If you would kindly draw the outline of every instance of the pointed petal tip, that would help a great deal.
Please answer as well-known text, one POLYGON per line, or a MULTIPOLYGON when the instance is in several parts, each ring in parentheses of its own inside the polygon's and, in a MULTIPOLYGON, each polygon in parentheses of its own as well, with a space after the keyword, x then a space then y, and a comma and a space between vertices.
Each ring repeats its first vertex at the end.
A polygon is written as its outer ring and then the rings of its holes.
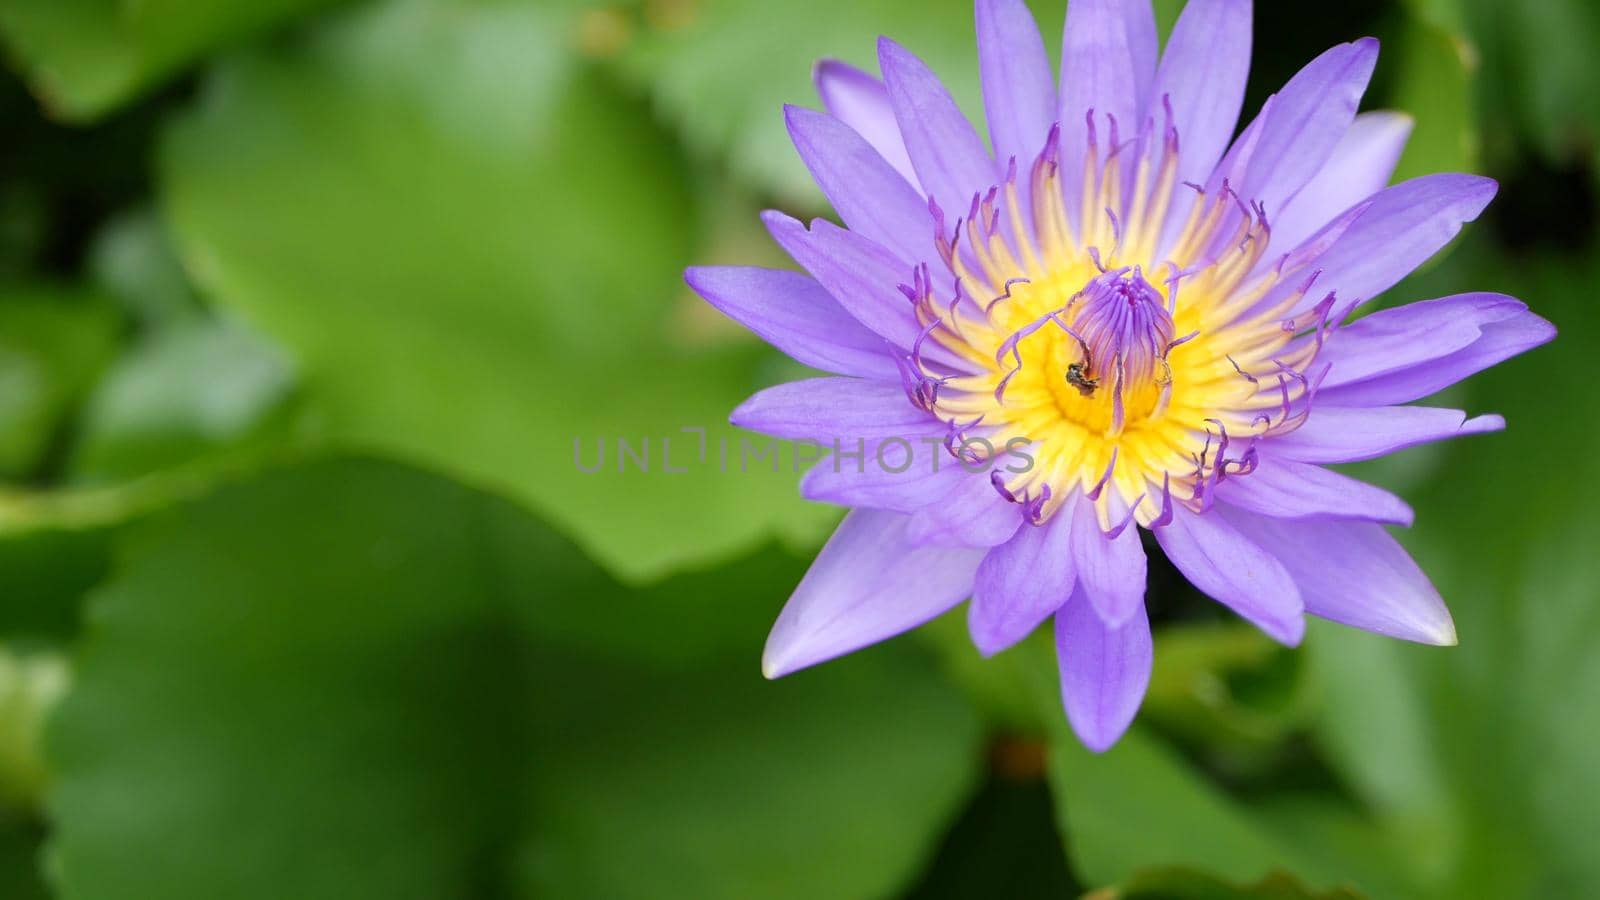
POLYGON ((816 111, 793 103, 785 103, 782 108, 786 124, 793 138, 798 127, 803 127, 808 116, 812 117, 824 115, 816 111))
POLYGON ((997 636, 996 630, 984 620, 982 604, 975 597, 969 599, 967 606, 967 622, 969 639, 975 648, 984 659, 990 659, 1009 646, 997 636))
POLYGON ((1506 420, 1500 414, 1487 414, 1469 419, 1463 422, 1460 431, 1463 435, 1469 435, 1491 433, 1501 431, 1506 428, 1506 420))
POLYGON ((1457 630, 1450 611, 1438 594, 1434 590, 1431 594, 1433 603, 1414 607, 1408 620, 1399 623, 1399 628, 1391 636, 1414 643, 1438 647, 1456 647, 1459 642, 1457 630))
POLYGON ((808 641, 793 630, 785 627, 781 615, 769 635, 763 649, 761 668, 763 677, 768 680, 776 680, 838 657, 852 651, 818 652, 814 641, 808 641))
POLYGON ((1264 633, 1279 643, 1290 648, 1297 648, 1303 641, 1306 627, 1304 616, 1300 615, 1288 620, 1270 623, 1257 623, 1264 633))
POLYGON ((1099 723, 1080 723, 1069 718, 1069 722, 1078 738, 1085 748, 1098 755, 1108 751, 1117 744, 1131 725, 1131 721, 1119 727, 1104 727, 1099 723))
POLYGON ((1441 617, 1420 631, 1415 638, 1416 642, 1432 646, 1445 647, 1453 647, 1459 644, 1458 634, 1452 618, 1447 610, 1441 606, 1441 617))
POLYGON ((976 594, 968 603, 968 625, 969 639, 982 657, 988 659, 1015 646, 1030 635, 1039 626, 1036 618, 1023 611, 1008 609, 991 601, 981 600, 976 594))
POLYGON ((781 228, 804 227, 799 220, 780 210, 774 209, 766 209, 759 214, 759 218, 769 230, 781 228))
POLYGON ((1407 619, 1396 623, 1396 629, 1388 635, 1409 642, 1428 646, 1451 647, 1459 644, 1456 627, 1449 610, 1438 595, 1434 592, 1432 604, 1415 608, 1407 619))
POLYGON ((825 74, 836 73, 844 74, 857 72, 861 71, 837 58, 823 57, 814 61, 812 71, 814 80, 820 80, 825 74))
POLYGON ((1112 710, 1079 708, 1072 704, 1067 704, 1066 711, 1068 722, 1074 733, 1085 748, 1096 754, 1103 754, 1115 746, 1129 729, 1137 716, 1138 704, 1127 710, 1112 710))
POLYGON ((982 658, 986 660, 993 658, 1002 652, 1010 648, 1011 644, 1001 641, 981 631, 979 626, 972 624, 969 619, 969 634, 971 642, 982 658))
MULTIPOLYGON (((1447 608, 1439 601, 1427 607, 1417 607, 1409 610, 1409 614, 1402 619, 1370 624, 1346 621, 1340 618, 1334 618, 1319 612, 1317 616, 1381 637, 1425 646, 1446 647, 1458 646, 1459 641, 1455 625, 1447 608)), ((1436 593, 1432 599, 1438 601, 1436 593)))
MULTIPOLYGON (((786 385, 780 385, 758 391, 736 406, 728 415, 728 422, 735 427, 763 434, 782 429, 777 427, 773 417, 771 400, 775 392, 781 389, 786 385)), ((794 381, 785 384, 794 385, 794 381)))
POLYGON ((1376 109, 1358 113, 1345 140, 1359 142, 1352 144, 1347 143, 1346 147, 1352 149, 1357 146, 1369 148, 1380 146, 1392 148, 1393 158, 1389 159, 1386 153, 1386 167, 1390 170, 1384 174, 1384 182, 1378 189, 1387 186, 1393 168, 1415 129, 1416 119, 1411 113, 1392 109, 1376 109))
POLYGON ((827 83, 831 81, 860 83, 865 82, 877 82, 877 78, 865 70, 837 58, 825 57, 816 60, 812 67, 812 76, 813 84, 819 95, 823 98, 825 107, 828 107, 828 97, 827 83))
POLYGON ((1421 175, 1393 187, 1397 188, 1406 185, 1422 185, 1425 181, 1432 188, 1444 191, 1454 203, 1477 204, 1469 209, 1453 207, 1459 211, 1459 221, 1464 222, 1474 221, 1478 215, 1498 193, 1499 184, 1496 179, 1482 175, 1454 172, 1441 172, 1421 175))
POLYGON ((1558 336, 1558 330, 1553 323, 1527 310, 1526 304, 1522 304, 1522 308, 1525 314, 1532 320, 1530 324, 1534 332, 1533 341, 1529 348, 1540 346, 1553 340, 1558 336))
POLYGON ((888 36, 880 36, 877 41, 877 56, 884 83, 893 92, 894 86, 923 76, 936 78, 930 67, 918 56, 903 45, 888 36))
POLYGON ((813 664, 809 662, 798 662, 793 658, 792 649, 776 647, 770 638, 762 657, 761 666, 763 677, 768 680, 776 680, 813 664))
POLYGON ((1416 122, 1415 116, 1408 112, 1399 110, 1374 110, 1362 114, 1369 120, 1379 123, 1387 127, 1397 129, 1403 129, 1408 133, 1414 129, 1416 122))
POLYGON ((1436 637, 1437 639, 1433 642, 1435 646, 1448 647, 1458 646, 1459 642, 1459 638, 1452 619, 1447 617, 1442 630, 1437 633, 1436 637))
POLYGON ((1153 647, 1149 628, 1144 616, 1136 616, 1122 629, 1104 629, 1081 589, 1055 617, 1056 654, 1060 678, 1061 699, 1069 723, 1083 745, 1095 753, 1105 752, 1119 740, 1136 718, 1149 685, 1152 671, 1153 647))
POLYGON ((1479 175, 1463 175, 1464 190, 1470 194, 1475 199, 1481 199, 1481 204, 1466 221, 1473 221, 1482 210, 1498 194, 1499 184, 1496 179, 1479 175))
POLYGON ((691 266, 684 269, 683 274, 683 278, 686 285, 700 294, 700 289, 698 280, 705 267, 697 267, 691 266))

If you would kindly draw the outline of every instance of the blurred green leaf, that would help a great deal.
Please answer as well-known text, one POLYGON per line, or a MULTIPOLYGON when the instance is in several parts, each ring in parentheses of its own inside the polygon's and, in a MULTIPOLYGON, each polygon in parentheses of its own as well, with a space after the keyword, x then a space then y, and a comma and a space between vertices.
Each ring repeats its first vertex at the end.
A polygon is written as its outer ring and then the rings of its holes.
MULTIPOLYGON (((277 352, 237 326, 200 318, 150 332, 112 364, 83 405, 73 403, 74 429, 63 456, 71 484, 0 489, 0 635, 58 639, 75 634, 81 597, 108 571, 113 534, 135 520, 292 452, 305 442, 288 396, 291 373, 277 352)), ((77 335, 78 340, 95 336, 92 327, 77 335)))
POLYGON ((1278 750, 1305 717, 1297 655, 1242 621, 1224 623, 1179 625, 1160 629, 1155 636, 1155 664, 1142 715, 1168 733, 1194 745, 1203 746, 1213 760, 1226 755, 1237 765, 1278 750))
POLYGON ((198 321, 158 331, 127 353, 107 373, 86 406, 70 466, 74 480, 92 483, 115 482, 221 454, 249 452, 252 445, 271 444, 275 435, 287 429, 289 399, 295 376, 280 351, 247 329, 229 322, 198 321))
MULTIPOLYGON (((710 659, 751 656, 777 613, 775 605, 756 601, 786 597, 804 573, 811 560, 772 546, 713 568, 685 571, 658 583, 621 592, 605 605, 571 602, 541 604, 529 611, 529 627, 541 636, 598 657, 631 663, 645 662, 666 670, 692 669, 710 659)), ((592 588, 593 574, 587 566, 572 568, 552 567, 545 557, 532 555, 511 560, 511 578, 541 583, 550 594, 580 596, 592 588)))
POLYGON ((1431 9, 1434 18, 1407 18, 1397 49, 1398 62, 1385 105, 1410 114, 1415 126, 1394 175, 1394 182, 1436 172, 1475 172, 1478 164, 1478 141, 1477 110, 1473 95, 1474 76, 1478 66, 1477 52, 1460 30, 1451 31, 1437 22, 1448 21, 1448 13, 1431 9))
POLYGON ((149 329, 189 319, 200 311, 198 301, 172 245, 171 237, 164 224, 153 211, 140 209, 118 215, 100 229, 89 249, 88 267, 93 280, 107 293, 120 301, 133 319, 149 329))
POLYGON ((1084 900, 1361 900, 1362 895, 1347 887, 1326 892, 1314 891, 1290 875, 1276 872, 1251 885, 1232 884, 1200 871, 1169 868, 1141 872, 1119 887, 1097 891, 1087 896, 1084 900))
POLYGON ((38 0, 12 0, 0 6, 0 38, 22 66, 36 93, 55 115, 73 121, 88 121, 103 115, 211 51, 338 0, 38 0))
POLYGON ((1118 883, 1145 868, 1177 865, 1190 866, 1238 879, 1255 879, 1282 867, 1319 882, 1337 883, 1345 877, 1340 868, 1280 837, 1272 823, 1256 816, 1254 809, 1229 797, 1161 739, 1138 725, 1104 755, 1087 751, 1070 730, 1061 707, 1053 644, 1046 629, 993 659, 983 660, 957 630, 963 623, 952 613, 927 628, 954 679, 1004 726, 1028 734, 1043 733, 1049 740, 1048 775, 1056 800, 1057 821, 1073 867, 1082 882, 1101 885, 1118 883))
POLYGON ((1412 847, 1386 830, 1371 812, 1324 782, 1311 786, 1300 786, 1257 788, 1250 801, 1250 814, 1283 841, 1291 844, 1307 859, 1312 860, 1318 871, 1338 874, 1338 884, 1375 898, 1418 898, 1416 858, 1411 857, 1412 847))
POLYGON ((636 670, 606 671, 558 661, 534 669, 541 690, 532 714, 536 715, 533 830, 516 848, 517 879, 527 896, 603 900, 883 897, 913 878, 974 786, 980 747, 977 725, 959 699, 929 680, 930 670, 872 654, 858 664, 829 667, 780 686, 761 684, 749 665, 713 668, 671 678, 636 670))
POLYGON ((1587 349, 1600 343, 1600 317, 1587 295, 1597 274, 1592 251, 1582 261, 1550 255, 1507 259, 1482 242, 1446 265, 1464 278, 1519 294, 1562 329, 1557 342, 1476 377, 1460 393, 1468 410, 1505 412, 1510 426, 1504 434, 1450 445, 1437 476, 1412 496, 1418 523, 1405 539, 1450 603, 1461 639, 1458 649, 1421 648, 1332 627, 1318 631, 1307 641, 1326 696, 1318 737, 1329 758, 1375 811, 1428 897, 1587 897, 1600 883, 1600 861, 1592 851, 1592 836, 1600 831, 1600 779, 1595 776, 1593 747, 1600 738, 1600 578, 1588 560, 1600 536, 1600 468, 1592 454, 1567 450, 1589 445, 1600 397, 1583 387, 1594 379, 1587 349))
MULTIPOLYGON (((818 0, 802 4, 776 4, 759 0, 710 0, 695 4, 651 3, 637 38, 622 51, 620 64, 679 128, 685 142, 697 153, 726 162, 739 177, 775 193, 786 203, 814 206, 820 201, 809 176, 790 144, 783 123, 782 105, 788 102, 817 109, 820 105, 811 82, 812 65, 821 58, 838 58, 877 73, 875 37, 888 34, 924 59, 942 78, 980 131, 984 130, 972 7, 969 3, 930 4, 916 0, 818 0)), ((1058 51, 1065 6, 1063 0, 1030 2, 1052 52, 1058 51)))
POLYGON ((1092 884, 1115 884, 1143 868, 1176 865, 1191 866, 1234 879, 1253 879, 1285 867, 1317 883, 1339 883, 1344 873, 1326 868, 1277 835, 1274 830, 1208 782, 1161 742, 1136 728, 1105 754, 1092 754, 1067 732, 1053 742, 1050 773, 1057 796, 1061 827, 1074 863, 1084 880, 1092 884))
POLYGON ((89 589, 103 578, 110 566, 110 535, 105 530, 81 530, 45 526, 8 533, 0 528, 0 634, 7 637, 64 638, 76 630, 80 600, 89 589))
POLYGON ((32 474, 76 404, 95 381, 114 351, 119 325, 115 309, 100 296, 73 289, 32 285, 0 288, 0 476, 18 477, 32 474))
POLYGON ((7 809, 34 809, 42 797, 48 778, 42 745, 42 735, 46 716, 67 690, 69 675, 65 660, 57 653, 42 651, 20 653, 0 643, 0 815, 7 809))
POLYGON ((969 635, 967 608, 964 604, 918 629, 914 634, 934 649, 950 678, 962 688, 998 731, 1031 739, 1042 739, 1051 734, 1054 720, 1061 715, 1056 685, 1045 667, 1053 660, 1053 642, 1048 629, 1038 629, 1015 647, 986 659, 977 652, 969 635))
POLYGON ((1467 32, 1466 12, 1463 7, 1463 0, 1404 0, 1403 4, 1410 15, 1419 21, 1451 33, 1460 34, 1467 32))
POLYGON ((1050 790, 1033 766, 1042 762, 1043 745, 1031 742, 1000 742, 991 751, 994 773, 948 834, 930 866, 921 875, 917 885, 900 900, 969 900, 974 897, 1067 898, 1082 892, 1070 873, 1054 824, 1050 790))
POLYGON ((679 333, 676 304, 691 304, 681 281, 699 221, 681 160, 645 113, 572 56, 568 17, 526 6, 444 1, 383 3, 342 19, 301 48, 242 57, 221 68, 198 108, 174 128, 163 155, 168 204, 190 272, 219 302, 238 309, 295 353, 309 392, 335 440, 433 465, 531 504, 612 569, 634 579, 751 549, 775 532, 814 541, 834 513, 798 500, 794 470, 740 472, 738 433, 720 422, 755 387, 768 353, 753 344, 703 346, 679 333), (651 471, 621 470, 619 439, 648 454, 651 471), (576 455, 588 461, 602 444, 609 450, 601 473, 577 472, 576 455), (706 444, 681 428, 706 428, 706 444))
POLYGON ((197 462, 110 485, 0 491, 0 636, 56 642, 77 635, 83 598, 111 569, 114 542, 119 534, 153 513, 202 494, 220 484, 247 476, 276 457, 271 453, 214 454, 197 462))
POLYGON ((9 900, 48 900, 52 896, 44 883, 39 862, 39 847, 42 840, 42 829, 36 825, 10 816, 0 810, 0 895, 9 900))
POLYGON ((1467 0, 1470 24, 1490 60, 1492 75, 1486 82, 1496 103, 1492 109, 1499 123, 1517 125, 1549 159, 1570 165, 1586 156, 1593 164, 1593 152, 1600 137, 1600 71, 1594 64, 1594 48, 1600 40, 1600 8, 1589 0, 1541 0, 1537 2, 1507 3, 1496 0, 1467 0))
POLYGON ((335 460, 277 473, 176 510, 130 536, 119 575, 97 595, 73 688, 53 719, 48 744, 57 781, 51 808, 58 828, 53 847, 66 897, 373 899, 521 896, 628 898, 884 897, 910 877, 973 785, 980 735, 971 714, 904 642, 769 685, 756 668, 760 629, 738 647, 702 647, 700 660, 629 661, 593 650, 602 627, 649 629, 658 644, 715 630, 734 597, 772 612, 788 585, 754 584, 751 571, 687 576, 677 590, 706 597, 703 609, 681 604, 676 615, 629 619, 655 596, 624 591, 559 538, 511 504, 393 464, 335 460), (588 631, 573 624, 577 609, 595 615, 588 631))

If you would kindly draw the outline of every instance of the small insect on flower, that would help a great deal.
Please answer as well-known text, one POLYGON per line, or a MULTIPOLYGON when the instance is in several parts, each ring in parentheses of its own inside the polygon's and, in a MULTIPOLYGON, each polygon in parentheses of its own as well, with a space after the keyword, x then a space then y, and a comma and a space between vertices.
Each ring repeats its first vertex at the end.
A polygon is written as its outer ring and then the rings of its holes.
MULTIPOLYGON (((1099 386, 1099 379, 1088 377, 1085 373, 1089 362, 1082 362, 1069 364, 1065 375, 1067 382, 1077 388, 1080 394, 1085 397, 1092 397, 1099 386)), ((1087 353, 1084 358, 1087 360, 1087 353)))
POLYGON ((1377 457, 1416 444, 1502 429, 1500 417, 1406 404, 1555 337, 1553 328, 1512 297, 1475 292, 1352 316, 1440 249, 1494 196, 1495 183, 1473 175, 1431 175, 1388 186, 1412 122, 1397 112, 1356 112, 1379 53, 1372 38, 1333 47, 1300 70, 1236 136, 1252 42, 1250 0, 1189 0, 1161 53, 1149 0, 1071 0, 1057 79, 1024 0, 978 0, 976 27, 990 145, 980 138, 934 73, 900 44, 879 39, 880 78, 831 60, 815 68, 823 110, 786 109, 793 144, 845 225, 765 214, 771 235, 808 274, 750 268, 691 268, 686 280, 708 301, 802 363, 837 374, 763 390, 733 412, 733 423, 786 439, 860 438, 869 450, 904 443, 919 457, 907 468, 816 465, 801 482, 805 496, 852 507, 776 621, 763 660, 773 678, 885 639, 932 619, 967 599, 971 637, 981 652, 993 655, 1053 619, 1066 717, 1090 749, 1111 747, 1134 719, 1152 670, 1143 530, 1195 586, 1286 645, 1300 642, 1307 613, 1406 640, 1450 645, 1455 629, 1438 593, 1384 526, 1412 524, 1412 510, 1398 497, 1323 466, 1377 457), (1018 446, 1029 447, 1026 468, 973 448, 1018 446))

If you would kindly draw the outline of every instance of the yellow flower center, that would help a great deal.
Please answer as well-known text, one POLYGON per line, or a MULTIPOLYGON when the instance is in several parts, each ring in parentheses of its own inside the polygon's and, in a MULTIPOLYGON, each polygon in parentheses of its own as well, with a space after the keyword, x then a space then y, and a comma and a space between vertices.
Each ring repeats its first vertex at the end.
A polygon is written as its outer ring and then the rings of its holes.
POLYGON ((1167 502, 1203 508, 1211 485, 1254 466, 1253 438, 1299 425, 1312 381, 1304 373, 1317 352, 1330 301, 1307 311, 1305 297, 1315 275, 1297 287, 1284 283, 1292 265, 1260 266, 1269 233, 1264 211, 1244 204, 1223 182, 1208 192, 1174 184, 1176 142, 1138 163, 1132 192, 1126 191, 1118 154, 1101 161, 1091 146, 1084 177, 1084 203, 1074 223, 1063 206, 1054 134, 1034 169, 1027 218, 1014 177, 976 201, 951 235, 940 233, 941 252, 956 278, 956 296, 940 296, 923 270, 911 290, 930 339, 968 360, 974 372, 939 375, 930 410, 957 431, 984 430, 995 447, 1019 438, 1031 441, 1032 469, 1000 476, 1000 486, 1045 518, 1075 490, 1095 499, 1102 524, 1111 528, 1130 515, 1145 526, 1158 519, 1167 502), (1167 212, 1178 202, 1191 203, 1185 225, 1163 240, 1167 212))

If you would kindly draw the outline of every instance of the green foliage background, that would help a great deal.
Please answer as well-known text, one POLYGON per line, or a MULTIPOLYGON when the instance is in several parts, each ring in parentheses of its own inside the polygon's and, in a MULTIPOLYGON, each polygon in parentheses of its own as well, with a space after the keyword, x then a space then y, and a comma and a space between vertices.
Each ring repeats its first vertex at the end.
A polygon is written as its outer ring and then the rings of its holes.
MULTIPOLYGON (((1586 0, 1258 3, 1250 108, 1327 44, 1376 33, 1386 49, 1368 105, 1411 111, 1419 123, 1399 174, 1478 170, 1502 180, 1500 200, 1455 248, 1385 297, 1387 304, 1475 289, 1516 293, 1562 329, 1558 342, 1448 392, 1448 405, 1507 414, 1509 431, 1360 468, 1415 500, 1419 524, 1403 537, 1453 604, 1461 647, 1416 648, 1318 622, 1301 651, 1286 651, 1205 603, 1162 562, 1151 572, 1158 668, 1139 723, 1112 753, 1089 755, 1065 732, 1049 647, 1035 640, 985 663, 967 646, 959 614, 850 659, 767 684, 756 665, 767 626, 839 513, 798 499, 793 470, 578 473, 571 443, 625 437, 684 461, 737 436, 724 417, 746 394, 798 371, 687 294, 679 274, 687 263, 783 264, 754 219, 761 207, 826 214, 783 134, 780 104, 812 101, 810 62, 827 55, 870 65, 874 36, 891 33, 935 65, 971 113, 979 109, 970 6, 961 0, 362 0, 5 0, 0 18, 0 478, 0 897, 84 900, 1057 897, 1136 898, 1579 898, 1600 896, 1600 455, 1595 454, 1600 110, 1600 11, 1586 0)), ((1053 46, 1065 3, 1034 3, 1053 46)), ((1158 0, 1164 29, 1182 2, 1158 0)))

